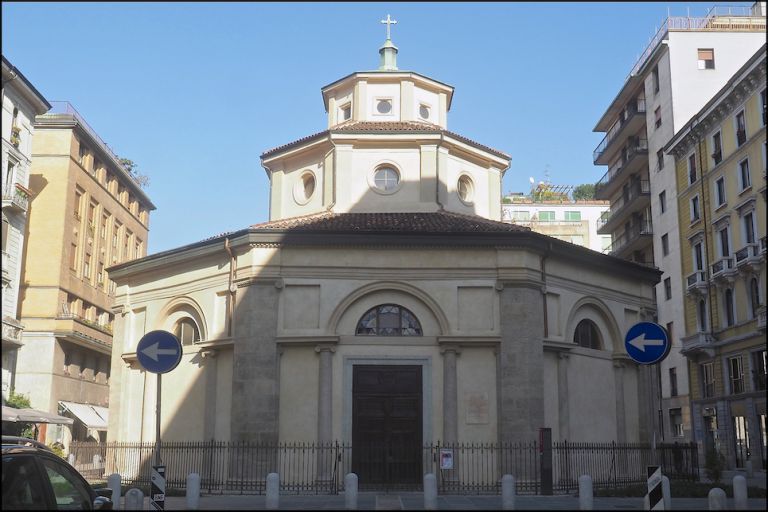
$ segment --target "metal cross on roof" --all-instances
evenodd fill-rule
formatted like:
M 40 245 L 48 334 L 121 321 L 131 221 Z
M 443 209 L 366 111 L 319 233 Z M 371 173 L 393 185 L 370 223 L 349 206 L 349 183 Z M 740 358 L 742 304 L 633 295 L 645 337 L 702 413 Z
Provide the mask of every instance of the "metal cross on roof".
M 389 14 L 387 14 L 387 16 L 386 20 L 381 20 L 380 22 L 387 25 L 387 40 L 391 39 L 390 34 L 390 25 L 393 24 L 397 24 L 397 21 L 392 19 L 391 18 Z

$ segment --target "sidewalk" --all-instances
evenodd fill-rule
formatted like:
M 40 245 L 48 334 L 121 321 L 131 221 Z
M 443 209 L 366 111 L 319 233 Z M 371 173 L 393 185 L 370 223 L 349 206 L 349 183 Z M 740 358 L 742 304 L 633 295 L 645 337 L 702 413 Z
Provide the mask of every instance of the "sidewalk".
M 372 492 L 360 492 L 358 499 L 358 510 L 423 510 L 423 495 L 419 492 L 405 492 L 389 494 Z M 280 495 L 280 508 L 282 510 L 345 510 L 345 499 L 343 494 L 337 495 Z M 226 496 L 201 496 L 200 503 L 200 510 L 265 510 L 265 495 L 228 495 Z M 438 499 L 438 509 L 443 510 L 501 510 L 501 496 L 453 495 L 440 495 Z M 559 496 L 517 496 L 515 502 L 516 510 L 579 510 L 579 499 L 569 495 Z M 643 510 L 643 498 L 594 498 L 594 510 Z M 708 510 L 707 498 L 672 498 L 672 510 Z M 186 497 L 167 497 L 165 504 L 165 510 L 186 510 Z M 766 510 L 766 500 L 761 498 L 749 499 L 749 510 Z M 150 510 L 149 499 L 145 498 L 144 510 Z M 728 509 L 734 510 L 733 500 L 728 498 Z

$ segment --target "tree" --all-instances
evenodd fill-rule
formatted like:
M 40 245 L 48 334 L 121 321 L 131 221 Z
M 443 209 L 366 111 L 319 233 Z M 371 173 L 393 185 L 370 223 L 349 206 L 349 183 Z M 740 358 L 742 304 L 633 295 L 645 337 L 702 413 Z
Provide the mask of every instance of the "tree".
M 119 161 L 128 172 L 134 180 L 138 183 L 141 188 L 146 188 L 149 184 L 149 177 L 145 175 L 138 172 L 138 165 L 130 159 L 124 158 L 119 158 Z
M 582 184 L 577 186 L 573 189 L 572 196 L 574 200 L 593 200 L 595 197 L 595 184 Z
M 3 430 L 3 434 L 14 435 L 30 438 L 34 437 L 34 426 L 32 423 L 18 422 L 13 425 L 6 425 L 4 422 Z M 11 391 L 5 403 L 7 406 L 18 409 L 30 408 L 32 406 L 28 396 Z

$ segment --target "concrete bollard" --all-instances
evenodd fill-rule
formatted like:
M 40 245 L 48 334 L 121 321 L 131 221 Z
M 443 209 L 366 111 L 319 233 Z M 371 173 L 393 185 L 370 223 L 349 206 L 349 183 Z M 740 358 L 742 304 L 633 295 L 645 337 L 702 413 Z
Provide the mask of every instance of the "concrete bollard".
M 275 473 L 268 473 L 266 480 L 266 498 L 265 507 L 269 510 L 275 510 L 279 508 L 279 474 Z
M 112 473 L 114 474 L 109 475 L 107 481 L 107 487 L 112 489 L 112 494 L 113 510 L 120 510 L 121 488 L 121 475 L 117 473 Z
M 671 492 L 670 481 L 668 477 L 662 474 L 662 487 L 663 501 L 665 510 L 672 510 L 671 499 Z
M 748 510 L 748 502 L 747 481 L 745 477 L 741 475 L 736 475 L 733 479 L 733 485 L 734 507 L 735 510 Z
M 708 494 L 708 502 L 709 510 L 727 510 L 727 503 L 726 494 L 724 490 L 719 488 L 712 488 Z
M 354 473 L 349 473 L 344 477 L 345 499 L 345 506 L 346 510 L 357 510 L 358 506 L 358 476 Z
M 594 502 L 593 497 L 592 480 L 589 475 L 581 475 L 578 480 L 579 488 L 579 510 L 593 510 Z
M 516 485 L 514 477 L 511 475 L 507 474 L 502 476 L 502 510 L 515 510 L 515 485 Z
M 437 492 L 436 475 L 429 473 L 424 475 L 423 483 L 424 505 L 424 510 L 437 510 Z
M 201 479 L 199 474 L 195 473 L 192 473 L 188 475 L 186 483 L 186 506 L 188 510 L 195 510 L 199 509 L 200 497 L 200 487 Z
M 126 491 L 125 498 L 125 510 L 143 510 L 144 499 L 144 495 L 141 489 L 133 488 Z

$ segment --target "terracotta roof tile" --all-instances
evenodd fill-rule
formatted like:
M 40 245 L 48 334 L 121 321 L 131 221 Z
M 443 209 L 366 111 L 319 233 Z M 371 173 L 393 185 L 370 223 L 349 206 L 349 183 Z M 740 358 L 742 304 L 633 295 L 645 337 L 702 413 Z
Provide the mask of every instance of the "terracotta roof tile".
M 327 130 L 313 134 L 266 151 L 260 156 L 264 158 L 278 152 L 314 139 L 324 137 L 331 133 L 398 133 L 402 132 L 446 134 L 468 144 L 475 146 L 505 158 L 510 158 L 508 154 L 477 142 L 453 132 L 443 129 L 439 126 L 428 122 L 410 121 L 379 122 L 373 121 L 350 121 Z
M 531 230 L 526 227 L 490 220 L 478 216 L 443 211 L 427 213 L 338 213 L 326 212 L 252 225 L 251 229 L 267 231 L 273 230 L 303 232 L 402 232 L 435 233 L 484 232 L 526 232 Z

